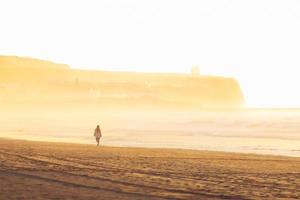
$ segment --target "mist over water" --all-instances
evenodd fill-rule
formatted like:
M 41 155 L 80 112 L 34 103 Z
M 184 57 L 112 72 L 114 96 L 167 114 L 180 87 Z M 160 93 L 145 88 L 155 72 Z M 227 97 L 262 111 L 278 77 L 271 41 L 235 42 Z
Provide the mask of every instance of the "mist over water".
M 182 148 L 187 149 L 207 150 L 252 153 L 296 156 L 300 156 L 300 110 L 251 110 L 229 111 L 185 112 L 166 111 L 162 112 L 150 111 L 122 111 L 122 112 L 93 109 L 86 110 L 82 109 L 37 109 L 32 111 L 26 110 L 4 111 L 0 117 L 1 122 L 0 129 L 0 137 L 45 141 L 70 142 L 89 144 L 95 145 L 93 134 L 94 129 L 99 123 L 103 133 L 103 137 L 101 141 L 102 145 L 134 147 Z

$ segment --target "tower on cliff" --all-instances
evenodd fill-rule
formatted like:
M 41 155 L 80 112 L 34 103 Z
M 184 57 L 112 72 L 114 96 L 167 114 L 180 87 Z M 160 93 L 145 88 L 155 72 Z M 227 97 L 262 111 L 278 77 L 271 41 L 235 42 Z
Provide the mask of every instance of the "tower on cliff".
M 191 69 L 191 74 L 195 76 L 199 76 L 200 74 L 200 70 L 198 66 L 193 66 Z

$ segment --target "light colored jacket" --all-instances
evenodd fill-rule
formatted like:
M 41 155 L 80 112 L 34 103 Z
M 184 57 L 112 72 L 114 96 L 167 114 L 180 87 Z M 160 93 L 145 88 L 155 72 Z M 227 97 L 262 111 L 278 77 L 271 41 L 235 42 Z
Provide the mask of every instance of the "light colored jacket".
M 101 130 L 102 129 L 97 130 L 97 127 L 94 132 L 94 136 L 97 138 L 98 138 L 102 137 Z

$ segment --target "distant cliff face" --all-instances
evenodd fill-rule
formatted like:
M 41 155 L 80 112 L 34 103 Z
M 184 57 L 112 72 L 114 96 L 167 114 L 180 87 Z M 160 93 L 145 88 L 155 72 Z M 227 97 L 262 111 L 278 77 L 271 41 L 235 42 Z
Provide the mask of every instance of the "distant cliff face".
M 0 98 L 2 95 L 2 101 L 11 102 L 43 103 L 43 102 L 60 104 L 67 103 L 71 103 L 80 105 L 91 104 L 108 108 L 124 107 L 128 108 L 139 107 L 149 107 L 162 109 L 166 108 L 175 109 L 192 109 L 215 108 L 233 108 L 243 106 L 244 100 L 242 92 L 237 81 L 231 78 L 200 76 L 181 74 L 161 74 L 118 72 L 71 70 L 68 66 L 39 60 L 15 57 L 0 57 Z
M 59 77 L 64 78 L 60 76 L 70 69 L 68 65 L 52 63 L 52 62 L 29 58 L 25 58 L 13 56 L 0 56 L 0 81 L 3 80 L 12 81 L 10 80 L 19 81 L 30 81 L 39 79 L 44 78 L 48 79 L 50 77 L 54 78 L 58 76 Z

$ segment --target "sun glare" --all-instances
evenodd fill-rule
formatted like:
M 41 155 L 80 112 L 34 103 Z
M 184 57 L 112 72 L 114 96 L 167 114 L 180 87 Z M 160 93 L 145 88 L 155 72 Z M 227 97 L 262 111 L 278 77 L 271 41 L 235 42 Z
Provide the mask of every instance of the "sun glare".
M 161 1 L 138 1 L 134 0 L 124 1 L 101 1 L 95 0 L 87 1 L 38 1 L 34 0 L 22 1 L 11 0 L 0 3 L 0 22 L 1 26 L 0 41 L 0 55 L 13 55 L 37 58 L 68 64 L 73 68 L 122 71 L 190 73 L 192 66 L 199 66 L 201 75 L 218 75 L 235 78 L 239 81 L 249 107 L 300 107 L 300 98 L 297 91 L 300 84 L 297 76 L 300 63 L 299 59 L 300 33 L 300 1 L 276 1 L 272 0 L 254 1 L 198 1 L 194 0 L 188 1 L 165 0 Z

